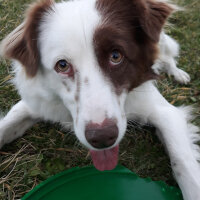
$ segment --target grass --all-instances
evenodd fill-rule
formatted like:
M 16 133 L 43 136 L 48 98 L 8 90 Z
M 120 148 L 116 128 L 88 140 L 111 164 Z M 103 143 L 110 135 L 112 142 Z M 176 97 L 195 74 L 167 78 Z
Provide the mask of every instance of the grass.
M 18 199 L 38 184 L 53 175 L 66 169 L 76 166 L 83 166 L 91 164 L 91 160 L 86 149 L 81 146 L 74 136 L 69 133 L 63 132 L 58 125 L 53 125 L 46 123 L 41 123 L 28 130 L 26 135 L 10 144 L 3 147 L 0 151 L 0 199 L 4 200 L 6 199 L 10 200 Z M 178 84 L 174 81 L 172 77 L 161 76 L 161 80 L 158 82 L 158 86 L 163 95 L 174 105 L 178 106 L 184 104 L 188 105 L 195 104 L 197 117 L 193 122 L 200 127 L 200 45 L 200 0 L 177 0 L 177 4 L 187 8 L 184 12 L 176 13 L 170 22 L 174 25 L 166 31 L 177 40 L 181 45 L 181 54 L 179 60 L 179 67 L 188 72 L 191 76 L 192 80 L 190 84 L 186 86 Z M 165 153 L 163 147 L 154 133 L 155 129 L 149 126 L 143 127 L 130 122 L 126 136 L 120 146 L 120 163 L 124 165 L 142 177 L 150 177 L 154 180 L 162 180 L 171 185 L 176 185 L 172 175 L 169 160 Z M 0 0 L 0 40 L 22 21 L 25 7 L 32 0 Z M 0 64 L 0 108 L 2 113 L 6 113 L 20 98 L 12 85 L 7 82 L 12 77 L 9 75 L 10 67 L 10 62 L 1 59 Z

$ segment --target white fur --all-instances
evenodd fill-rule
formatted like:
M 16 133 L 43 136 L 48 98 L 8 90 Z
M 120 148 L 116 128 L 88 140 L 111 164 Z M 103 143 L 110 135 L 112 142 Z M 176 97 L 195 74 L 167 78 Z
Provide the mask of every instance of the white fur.
M 162 32 L 160 36 L 159 46 L 160 48 L 160 52 L 159 57 L 156 61 L 152 68 L 156 74 L 160 74 L 160 72 L 165 72 L 169 75 L 173 75 L 176 81 L 180 82 L 181 83 L 186 84 L 190 82 L 190 78 L 189 74 L 188 74 L 182 70 L 176 67 L 176 57 L 178 57 L 179 53 L 179 46 L 176 41 L 167 35 L 163 32 Z
M 195 142 L 199 141 L 198 128 L 190 123 L 191 110 L 187 107 L 183 107 L 177 108 L 168 103 L 162 96 L 156 88 L 153 81 L 149 81 L 143 84 L 129 93 L 123 91 L 121 95 L 116 95 L 110 82 L 99 69 L 94 50 L 93 43 L 93 36 L 95 29 L 101 22 L 101 18 L 95 7 L 95 0 L 87 0 L 83 1 L 74 1 L 58 3 L 53 6 L 54 12 L 49 12 L 44 18 L 40 27 L 40 34 L 38 42 L 41 58 L 41 65 L 37 75 L 33 78 L 27 78 L 24 69 L 19 62 L 15 61 L 13 65 L 15 76 L 14 82 L 21 96 L 22 100 L 12 108 L 8 114 L 0 122 L 0 147 L 23 135 L 26 129 L 27 129 L 39 120 L 49 120 L 53 122 L 60 122 L 64 127 L 69 128 L 72 124 L 76 135 L 82 144 L 90 149 L 94 149 L 87 141 L 84 134 L 86 124 L 91 121 L 95 123 L 99 123 L 103 122 L 105 118 L 116 118 L 119 131 L 119 136 L 114 146 L 119 143 L 125 134 L 127 119 L 138 119 L 145 123 L 152 123 L 157 129 L 158 136 L 165 145 L 170 157 L 175 177 L 183 193 L 184 200 L 196 200 L 200 199 L 200 169 L 198 161 L 199 159 L 199 149 Z M 190 79 L 187 74 L 176 67 L 175 58 L 178 54 L 178 46 L 176 42 L 162 32 L 160 42 L 160 54 L 159 58 L 153 67 L 156 72 L 165 71 L 170 74 L 174 75 L 175 79 L 183 83 L 187 83 Z M 74 80 L 58 74 L 53 69 L 56 63 L 59 59 L 66 59 L 72 64 L 76 73 Z M 75 96 L 79 89 L 79 101 L 75 102 Z M 87 77 L 88 83 L 84 82 Z
M 200 167 L 198 162 L 199 158 L 199 147 L 195 144 L 200 138 L 198 133 L 199 129 L 195 126 L 190 123 L 191 117 L 191 107 L 183 107 L 177 108 L 168 103 L 162 96 L 158 91 L 152 82 L 147 82 L 142 85 L 129 94 L 126 101 L 125 109 L 131 119 L 139 119 L 150 123 L 154 125 L 157 129 L 158 136 L 164 144 L 168 153 L 170 157 L 171 162 L 173 171 L 176 179 L 182 191 L 185 200 L 191 200 L 200 199 Z

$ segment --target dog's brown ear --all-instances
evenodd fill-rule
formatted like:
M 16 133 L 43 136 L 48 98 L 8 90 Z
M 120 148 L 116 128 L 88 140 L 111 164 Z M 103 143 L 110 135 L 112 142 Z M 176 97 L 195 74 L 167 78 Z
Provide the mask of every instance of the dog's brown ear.
M 26 72 L 29 77 L 32 77 L 36 75 L 38 69 L 39 61 L 39 53 L 37 45 L 38 35 L 39 30 L 38 30 L 41 19 L 44 15 L 44 14 L 50 10 L 52 3 L 53 5 L 53 0 L 41 0 L 31 5 L 29 9 L 27 11 L 26 17 L 24 22 L 20 25 L 3 40 L 0 47 L 0 54 L 5 58 L 18 60 L 25 68 Z
M 174 10 L 173 6 L 169 4 L 152 0 L 143 0 L 141 5 L 141 0 L 139 0 L 140 2 L 140 4 L 138 4 L 138 9 L 140 13 L 139 21 L 140 21 L 141 26 L 144 31 L 154 42 L 158 42 L 159 41 L 160 33 L 166 21 L 169 16 Z

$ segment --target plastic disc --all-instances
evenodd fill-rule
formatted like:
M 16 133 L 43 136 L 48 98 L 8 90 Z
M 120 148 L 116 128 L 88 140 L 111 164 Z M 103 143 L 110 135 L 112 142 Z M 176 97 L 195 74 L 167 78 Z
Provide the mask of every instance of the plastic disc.
M 162 182 L 158 181 L 153 181 L 149 178 L 141 178 L 126 168 L 121 166 L 117 166 L 115 170 L 101 172 L 96 170 L 94 167 L 76 168 L 65 171 L 54 176 L 48 179 L 44 182 L 39 185 L 30 192 L 23 197 L 22 200 L 183 200 L 180 190 L 176 188 L 169 186 Z

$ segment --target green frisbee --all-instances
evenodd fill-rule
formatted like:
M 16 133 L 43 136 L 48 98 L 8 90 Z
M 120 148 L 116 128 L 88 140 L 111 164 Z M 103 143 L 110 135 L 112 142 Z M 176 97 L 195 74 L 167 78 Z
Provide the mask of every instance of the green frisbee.
M 22 200 L 148 200 L 183 200 L 180 190 L 176 188 L 169 186 L 162 182 L 158 181 L 153 181 L 149 178 L 141 178 L 126 168 L 121 166 L 117 166 L 114 170 L 101 172 L 96 170 L 93 166 L 89 167 L 81 168 L 76 168 L 65 171 L 54 176 L 48 179 L 36 187 L 22 198 Z

